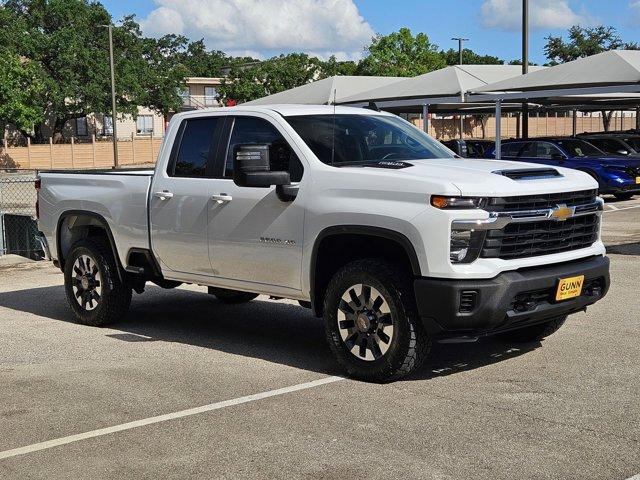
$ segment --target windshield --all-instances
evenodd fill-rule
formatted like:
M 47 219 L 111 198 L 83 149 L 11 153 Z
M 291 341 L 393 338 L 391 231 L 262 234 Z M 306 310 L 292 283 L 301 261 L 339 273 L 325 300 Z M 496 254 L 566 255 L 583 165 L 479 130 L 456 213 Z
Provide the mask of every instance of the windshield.
M 575 157 L 596 157 L 603 156 L 604 152 L 587 142 L 583 140 L 574 139 L 558 140 L 557 144 L 564 148 L 568 152 L 570 156 Z
M 323 163 L 338 166 L 366 164 L 384 161 L 394 161 L 445 158 L 451 158 L 455 156 L 452 152 L 415 127 L 399 118 L 391 116 L 351 114 L 323 114 L 285 117 L 288 122 L 314 153 Z

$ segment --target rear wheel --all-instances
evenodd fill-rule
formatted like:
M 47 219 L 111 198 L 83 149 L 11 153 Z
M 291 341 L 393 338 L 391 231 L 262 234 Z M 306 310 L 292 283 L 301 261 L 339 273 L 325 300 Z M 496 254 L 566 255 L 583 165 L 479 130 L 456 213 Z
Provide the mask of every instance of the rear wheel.
M 234 304 L 246 303 L 258 297 L 258 294 L 227 289 L 212 287 L 208 287 L 208 293 L 214 295 L 216 298 L 225 303 Z
M 627 200 L 631 199 L 634 195 L 633 193 L 615 193 L 614 195 L 616 199 L 621 200 Z
M 71 249 L 68 257 L 65 261 L 64 275 L 65 279 L 65 290 L 68 302 L 74 313 L 79 323 L 92 326 L 103 326 L 119 320 L 124 316 L 130 305 L 132 293 L 130 285 L 121 281 L 118 275 L 116 261 L 109 246 L 101 239 L 85 239 L 75 243 Z
M 564 324 L 568 316 L 563 316 L 541 324 L 532 326 L 516 330 L 505 332 L 499 335 L 504 340 L 522 343 L 529 343 L 539 341 L 551 335 L 560 329 Z
M 350 376 L 369 381 L 390 381 L 408 374 L 421 365 L 430 350 L 431 343 L 418 317 L 410 279 L 411 275 L 395 265 L 381 260 L 370 259 L 352 262 L 337 272 L 328 286 L 325 299 L 324 316 L 326 334 L 329 345 L 339 364 Z

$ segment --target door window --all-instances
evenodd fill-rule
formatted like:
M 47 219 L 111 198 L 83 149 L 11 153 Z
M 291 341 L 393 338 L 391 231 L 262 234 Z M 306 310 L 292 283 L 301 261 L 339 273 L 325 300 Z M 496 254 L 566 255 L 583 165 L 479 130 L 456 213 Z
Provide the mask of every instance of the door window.
M 256 117 L 236 117 L 234 120 L 227 150 L 224 171 L 224 178 L 233 178 L 233 168 L 235 147 L 240 144 L 270 144 L 270 151 L 271 171 L 289 171 L 292 182 L 298 182 L 302 179 L 303 167 L 298 157 L 279 131 L 269 121 Z
M 504 159 L 504 157 L 517 157 L 519 152 L 523 145 L 523 143 L 519 142 L 511 142 L 502 144 L 501 149 L 501 155 Z
M 216 87 L 209 86 L 205 86 L 204 89 L 204 100 L 205 106 L 213 106 L 217 105 L 217 92 L 215 88 Z
M 173 163 L 173 167 L 169 174 L 176 177 L 204 177 L 206 174 L 206 166 L 210 155 L 213 151 L 214 144 L 213 139 L 220 117 L 211 117 L 207 118 L 197 118 L 185 120 L 178 150 Z
M 536 157 L 543 159 L 551 159 L 558 155 L 562 156 L 561 151 L 554 145 L 550 143 L 546 142 L 536 142 Z

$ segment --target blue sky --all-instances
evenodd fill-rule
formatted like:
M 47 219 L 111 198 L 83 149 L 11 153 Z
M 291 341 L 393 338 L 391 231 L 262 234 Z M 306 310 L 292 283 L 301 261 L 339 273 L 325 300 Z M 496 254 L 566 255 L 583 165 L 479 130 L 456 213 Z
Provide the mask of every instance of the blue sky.
M 521 57 L 519 24 L 521 0 L 328 0 L 134 0 L 124 1 L 108 0 L 102 2 L 116 19 L 128 13 L 135 13 L 147 35 L 159 35 L 170 32 L 182 33 L 194 40 L 204 37 L 209 47 L 220 49 L 235 54 L 250 54 L 263 57 L 290 51 L 303 51 L 325 57 L 334 53 L 343 58 L 358 58 L 372 33 L 388 33 L 406 26 L 417 32 L 424 32 L 442 48 L 458 47 L 450 38 L 454 35 L 471 38 L 468 46 L 478 52 L 495 55 L 507 60 Z M 615 26 L 626 41 L 640 41 L 640 0 L 530 0 L 532 25 L 530 55 L 533 62 L 544 63 L 544 36 L 562 34 L 569 25 L 576 23 L 587 25 L 605 24 Z

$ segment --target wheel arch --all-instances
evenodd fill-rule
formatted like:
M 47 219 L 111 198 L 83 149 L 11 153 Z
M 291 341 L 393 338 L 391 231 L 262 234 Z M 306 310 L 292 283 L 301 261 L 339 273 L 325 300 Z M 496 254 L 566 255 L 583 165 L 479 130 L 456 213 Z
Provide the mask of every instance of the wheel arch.
M 101 215 L 94 212 L 82 210 L 67 210 L 59 216 L 56 228 L 56 246 L 60 270 L 64 271 L 65 259 L 74 243 L 80 239 L 95 236 L 96 231 L 102 231 L 107 239 L 118 268 L 118 277 L 123 281 L 123 268 L 119 258 L 116 244 L 110 227 L 106 219 Z
M 309 273 L 310 296 L 313 313 L 317 316 L 322 315 L 323 307 L 324 292 L 332 275 L 343 265 L 353 260 L 375 256 L 387 258 L 399 259 L 404 263 L 414 276 L 421 276 L 421 269 L 416 250 L 408 237 L 397 231 L 381 227 L 362 225 L 342 225 L 328 227 L 321 231 L 316 238 L 312 250 Z M 340 250 L 339 255 L 328 251 L 332 247 L 347 247 Z M 356 251 L 353 244 L 358 244 L 362 247 L 361 251 Z M 320 263 L 319 260 L 330 259 Z

